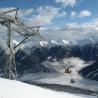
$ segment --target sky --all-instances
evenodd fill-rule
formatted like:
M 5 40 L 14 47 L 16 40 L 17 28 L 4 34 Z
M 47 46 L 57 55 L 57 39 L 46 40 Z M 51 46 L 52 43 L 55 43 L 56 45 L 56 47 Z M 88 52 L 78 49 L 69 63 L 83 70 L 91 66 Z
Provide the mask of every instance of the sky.
M 52 39 L 55 37 L 56 38 L 68 39 L 72 39 L 72 37 L 77 38 L 77 36 L 83 35 L 84 36 L 89 34 L 90 33 L 94 32 L 96 33 L 98 29 L 98 0 L 0 0 L 0 9 L 4 9 L 4 11 L 7 10 L 15 8 L 19 8 L 20 10 L 19 15 L 22 19 L 28 23 L 33 26 L 38 25 L 42 26 L 42 31 L 45 32 L 44 34 L 46 38 L 48 34 L 49 35 L 48 37 Z

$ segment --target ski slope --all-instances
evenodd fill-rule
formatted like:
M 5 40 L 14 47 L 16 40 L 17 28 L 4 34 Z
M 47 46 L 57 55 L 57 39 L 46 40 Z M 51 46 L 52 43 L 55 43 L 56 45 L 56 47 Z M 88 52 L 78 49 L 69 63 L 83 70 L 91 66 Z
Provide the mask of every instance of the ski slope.
M 17 81 L 4 79 L 0 79 L 0 98 L 47 98 L 45 97 L 50 98 L 50 97 L 53 98 L 96 98 L 96 96 L 92 96 L 79 94 L 78 96 L 78 94 L 66 93 L 58 92 L 50 90 L 45 89 L 32 85 L 27 84 Z

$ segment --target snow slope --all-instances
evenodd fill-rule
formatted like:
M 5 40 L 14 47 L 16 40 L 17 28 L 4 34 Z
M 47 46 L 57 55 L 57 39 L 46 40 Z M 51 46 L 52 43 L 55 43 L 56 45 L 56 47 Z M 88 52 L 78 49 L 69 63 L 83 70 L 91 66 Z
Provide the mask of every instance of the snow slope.
M 53 98 L 96 98 L 96 96 L 81 95 L 80 94 L 78 95 L 70 93 L 65 93 L 53 91 L 45 89 L 32 85 L 27 84 L 17 81 L 10 80 L 4 79 L 0 79 L 0 98 L 47 98 L 45 97 L 50 98 L 50 97 Z

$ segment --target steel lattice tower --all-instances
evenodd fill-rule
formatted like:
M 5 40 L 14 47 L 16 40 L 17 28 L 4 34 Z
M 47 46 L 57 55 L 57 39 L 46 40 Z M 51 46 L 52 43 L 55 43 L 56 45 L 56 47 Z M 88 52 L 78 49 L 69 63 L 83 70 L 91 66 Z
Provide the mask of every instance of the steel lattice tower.
M 10 79 L 17 79 L 17 73 L 15 61 L 15 52 L 20 48 L 21 44 L 27 40 L 28 40 L 33 37 L 35 37 L 41 40 L 45 40 L 40 36 L 39 31 L 40 26 L 31 27 L 27 25 L 19 18 L 17 14 L 18 14 L 18 10 L 20 9 L 14 9 L 12 10 L 0 13 L 0 23 L 2 26 L 6 26 L 8 31 L 8 35 L 7 44 L 8 48 L 6 52 L 7 56 L 7 61 L 5 67 L 4 77 Z M 18 33 L 19 34 L 25 38 L 17 45 L 17 46 L 13 48 L 13 44 L 12 31 L 14 31 Z M 14 11 L 16 12 L 15 17 L 13 17 L 7 14 L 8 13 L 12 12 Z M 18 28 L 15 28 L 11 25 L 14 25 Z

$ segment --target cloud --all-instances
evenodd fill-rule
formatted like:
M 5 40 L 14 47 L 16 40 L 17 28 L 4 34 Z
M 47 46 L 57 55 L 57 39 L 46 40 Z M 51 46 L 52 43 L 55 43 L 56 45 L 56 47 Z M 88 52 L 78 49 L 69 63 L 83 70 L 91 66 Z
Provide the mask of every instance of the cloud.
M 93 14 L 88 10 L 84 10 L 79 12 L 72 11 L 70 17 L 72 18 L 76 18 L 76 17 L 80 18 L 87 17 L 91 16 Z
M 33 26 L 34 25 L 42 25 L 51 24 L 53 21 L 53 19 L 58 18 L 64 17 L 68 14 L 64 11 L 61 11 L 61 8 L 58 8 L 50 6 L 45 6 L 43 7 L 39 7 L 35 9 L 32 8 L 28 9 L 20 9 L 18 13 L 20 18 L 21 18 L 27 22 L 29 22 L 27 23 Z M 10 10 L 15 9 L 15 7 L 8 7 L 6 8 L 0 8 L 0 12 L 2 12 Z M 10 14 L 8 15 L 15 16 L 15 12 L 12 12 L 7 14 Z
M 67 14 L 64 10 L 64 12 L 59 12 L 57 16 L 59 18 L 67 16 Z
M 59 25 L 55 27 L 55 25 L 51 26 L 51 30 L 50 28 L 44 28 L 48 25 L 51 25 L 57 17 L 58 18 L 64 17 L 68 14 L 60 9 L 62 8 L 58 8 L 50 6 L 46 6 L 42 7 L 38 7 L 38 8 L 34 10 L 33 8 L 27 9 L 22 9 L 19 11 L 19 15 L 22 16 L 19 18 L 26 19 L 26 21 L 24 21 L 30 25 L 30 26 L 39 25 L 44 26 L 40 31 L 44 33 L 41 33 L 43 37 L 45 37 L 47 39 L 66 39 L 71 40 L 75 38 L 77 38 L 78 40 L 79 36 L 80 36 L 85 38 L 88 35 L 93 32 L 97 32 L 98 30 L 98 19 L 96 19 L 96 20 L 92 22 L 92 21 L 88 23 L 80 23 L 82 24 L 74 23 L 68 23 L 64 25 L 66 26 L 60 27 L 59 26 Z M 79 13 L 73 11 L 71 14 L 71 17 L 80 17 L 80 16 L 84 17 L 84 16 L 86 17 L 92 14 L 88 14 L 86 13 L 90 11 L 84 10 L 84 11 L 80 11 Z M 6 28 L 3 29 L 3 26 L 0 30 L 1 32 L 5 32 L 4 31 Z M 4 8 L 6 9 L 2 9 L 4 10 L 13 9 L 11 8 Z M 14 15 L 16 13 L 10 13 Z M 85 15 L 83 14 L 84 12 L 85 14 Z
M 45 36 L 47 40 L 48 39 L 61 39 L 72 40 L 76 41 L 80 39 L 82 39 L 89 38 L 93 36 L 94 36 L 98 37 L 97 30 L 98 32 L 98 21 L 92 21 L 94 22 L 84 23 L 79 24 L 77 23 L 68 23 L 64 25 L 66 26 L 60 27 L 55 27 L 51 29 L 47 28 L 46 30 L 45 28 L 41 31 L 46 33 L 43 33 L 43 36 Z M 80 37 L 81 35 L 81 38 Z
M 63 59 L 63 61 L 65 64 L 66 65 L 71 68 L 74 68 L 76 72 L 80 71 L 81 69 L 93 63 L 94 62 L 87 62 L 87 63 L 83 60 L 79 58 L 75 57 L 71 58 L 67 58 Z M 70 62 L 68 66 L 67 63 L 69 62 Z
M 77 16 L 77 12 L 73 11 L 71 13 L 71 18 L 76 17 Z
M 24 17 L 32 16 L 32 15 L 34 11 L 34 9 L 32 8 L 28 9 L 23 9 L 19 10 L 19 16 L 23 18 Z
M 79 15 L 81 17 L 87 17 L 92 15 L 92 13 L 91 12 L 87 10 L 84 10 L 80 12 Z
M 76 0 L 56 0 L 56 3 L 60 3 L 61 4 L 65 7 L 69 6 L 74 7 L 76 4 Z
M 60 10 L 62 9 L 58 8 L 57 8 L 49 6 L 44 6 L 46 7 L 41 7 L 37 8 L 36 13 L 38 14 L 36 15 L 35 16 L 30 18 L 29 21 L 30 24 L 35 25 L 40 25 L 51 24 L 53 20 L 53 19 L 62 17 L 66 16 L 66 12 L 61 12 Z
M 54 16 L 55 18 L 59 11 L 59 9 L 47 6 L 48 7 L 39 7 L 37 10 L 38 14 L 34 17 L 30 17 L 32 18 L 28 20 L 32 23 L 30 24 L 37 25 L 43 25 L 49 23 L 53 20 Z

